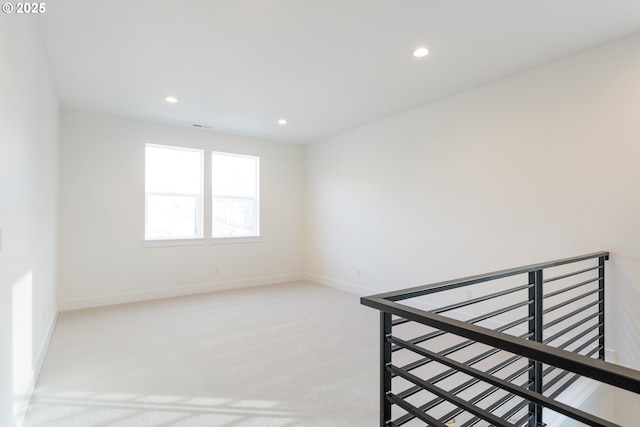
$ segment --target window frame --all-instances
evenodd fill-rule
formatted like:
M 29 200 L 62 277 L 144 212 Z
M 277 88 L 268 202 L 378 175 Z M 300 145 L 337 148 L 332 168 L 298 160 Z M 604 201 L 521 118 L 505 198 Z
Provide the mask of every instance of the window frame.
M 211 223 L 210 238 L 212 244 L 231 243 L 248 243 L 260 241 L 261 235 L 260 195 L 260 156 L 228 152 L 222 151 L 212 150 L 209 157 L 210 163 L 210 182 L 211 188 L 210 195 L 211 199 L 209 204 L 211 211 L 209 217 Z M 230 157 L 249 158 L 255 160 L 255 166 L 254 197 L 238 195 L 230 195 L 222 196 L 214 194 L 214 187 L 213 157 L 216 155 Z M 214 201 L 217 199 L 249 200 L 253 201 L 253 215 L 254 221 L 251 234 L 214 235 L 214 214 Z
M 145 181 L 144 183 L 145 191 L 144 241 L 145 246 L 161 246 L 163 242 L 169 242 L 173 245 L 188 245 L 198 241 L 203 241 L 204 235 L 204 195 L 205 159 L 206 153 L 204 149 L 189 147 L 149 143 L 145 143 Z M 199 170 L 200 168 L 199 187 L 199 194 L 176 192 L 164 192 L 148 191 L 146 174 L 147 168 L 147 147 L 153 147 L 170 150 L 197 152 L 200 154 Z M 195 232 L 193 236 L 189 235 L 165 236 L 154 236 L 150 237 L 148 234 L 149 220 L 149 196 L 162 196 L 185 197 L 195 198 Z

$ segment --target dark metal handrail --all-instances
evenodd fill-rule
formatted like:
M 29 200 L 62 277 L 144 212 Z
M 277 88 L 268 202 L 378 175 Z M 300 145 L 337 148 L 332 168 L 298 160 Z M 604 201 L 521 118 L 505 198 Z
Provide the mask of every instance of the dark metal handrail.
M 516 408 L 529 407 L 527 416 L 518 422 L 531 426 L 543 425 L 541 408 L 547 408 L 591 426 L 615 426 L 615 424 L 553 400 L 580 376 L 586 377 L 640 394 L 640 371 L 604 362 L 604 262 L 609 256 L 608 251 L 516 268 L 361 298 L 362 304 L 381 311 L 381 426 L 398 426 L 414 418 L 422 419 L 428 425 L 443 425 L 451 415 L 465 411 L 492 425 L 514 425 L 497 416 L 490 409 L 499 403 L 483 409 L 470 402 L 462 402 L 456 393 L 442 389 L 435 384 L 457 372 L 476 378 L 467 383 L 472 385 L 480 381 L 493 387 L 478 395 L 476 402 L 499 389 L 511 393 L 502 401 L 517 397 L 522 401 Z M 446 316 L 442 312 L 463 307 L 472 303 L 451 304 L 429 311 L 405 305 L 401 301 L 522 274 L 527 274 L 529 283 L 511 289 L 528 293 L 529 302 L 523 306 L 528 312 L 528 316 L 496 330 Z M 570 318 L 581 310 L 575 310 L 545 324 L 542 319 L 545 314 L 592 297 L 599 298 L 587 306 L 597 305 L 598 312 L 587 316 L 575 325 L 582 325 L 596 319 L 596 324 L 565 341 L 564 348 L 578 342 L 593 329 L 597 336 L 583 343 L 574 352 L 544 344 L 561 337 L 572 329 L 572 325 L 544 339 L 544 328 L 550 324 L 554 326 Z M 483 353 L 489 355 L 502 351 L 512 353 L 515 357 L 508 360 L 529 359 L 529 365 L 508 381 L 491 374 L 503 367 L 496 366 L 488 373 L 472 366 L 478 358 L 472 358 L 473 363 L 461 363 L 446 356 L 475 343 L 481 343 L 496 350 Z M 392 334 L 392 329 L 408 322 L 415 322 L 437 330 L 413 339 L 400 339 Z M 420 344 L 443 334 L 451 334 L 469 340 L 440 352 L 433 351 Z M 598 260 L 599 265 L 545 279 L 543 270 L 594 259 Z M 584 280 L 544 294 L 542 287 L 546 284 L 593 271 L 598 272 L 598 277 L 592 280 Z M 427 380 L 409 372 L 414 369 L 423 367 L 432 361 L 446 367 L 448 371 Z M 570 292 L 578 292 L 583 286 L 597 281 L 598 287 L 543 310 L 543 301 Z M 392 353 L 397 350 L 407 350 L 424 358 L 403 367 L 392 364 Z M 426 411 L 444 401 L 461 409 L 452 411 L 443 419 L 436 419 Z M 414 406 L 405 399 L 423 390 L 428 392 L 436 398 L 421 407 Z M 519 337 L 502 332 L 505 328 L 521 323 L 529 324 L 529 332 Z M 545 391 L 569 373 L 578 374 L 550 396 L 545 395 Z M 413 385 L 404 392 L 394 393 L 391 382 L 396 376 Z M 510 294 L 511 290 L 496 292 L 477 298 L 474 303 Z M 391 416 L 392 404 L 402 408 L 407 414 L 395 420 Z M 544 375 L 558 369 L 563 371 L 544 385 Z M 515 378 L 523 374 L 528 378 L 523 384 L 515 384 Z M 491 311 L 503 313 L 512 309 L 508 308 Z M 587 355 L 575 353 L 585 350 Z M 543 371 L 543 363 L 550 366 Z M 476 421 L 464 425 L 475 425 Z
M 364 301 L 373 298 L 384 299 L 390 301 L 397 301 L 462 287 L 525 273 L 533 272 L 559 266 L 596 258 L 602 258 L 609 260 L 609 252 L 602 251 L 585 255 L 540 263 L 483 274 L 426 285 L 401 290 L 378 294 L 370 297 L 363 297 L 361 301 L 365 306 Z

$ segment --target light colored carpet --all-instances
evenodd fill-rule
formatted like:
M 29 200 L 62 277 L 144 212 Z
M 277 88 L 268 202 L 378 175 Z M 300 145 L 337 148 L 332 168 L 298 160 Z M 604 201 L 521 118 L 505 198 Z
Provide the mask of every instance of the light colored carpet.
M 61 313 L 23 427 L 181 426 L 304 427 L 372 427 L 378 424 L 378 312 L 360 305 L 357 297 L 337 290 L 305 282 L 286 284 Z

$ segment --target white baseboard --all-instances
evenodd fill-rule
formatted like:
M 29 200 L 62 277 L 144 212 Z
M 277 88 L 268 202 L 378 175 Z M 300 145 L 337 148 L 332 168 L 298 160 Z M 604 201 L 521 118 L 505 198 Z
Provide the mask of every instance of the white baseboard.
M 145 291 L 106 295 L 93 297 L 61 300 L 58 303 L 60 311 L 67 311 L 120 304 L 167 298 L 235 289 L 276 284 L 281 283 L 304 280 L 306 275 L 300 273 L 294 273 L 290 274 L 277 275 L 238 280 L 215 282 L 149 290 Z
M 331 278 L 310 273 L 304 273 L 304 279 L 314 283 L 338 289 L 359 296 L 365 296 L 377 294 L 382 292 L 351 283 L 337 280 Z
M 38 351 L 31 377 L 24 390 L 18 397 L 13 397 L 18 401 L 14 401 L 14 411 L 12 423 L 12 427 L 22 427 L 35 387 L 35 385 L 38 379 L 54 332 L 58 317 L 58 310 L 56 306 L 54 314 L 51 318 L 43 341 Z

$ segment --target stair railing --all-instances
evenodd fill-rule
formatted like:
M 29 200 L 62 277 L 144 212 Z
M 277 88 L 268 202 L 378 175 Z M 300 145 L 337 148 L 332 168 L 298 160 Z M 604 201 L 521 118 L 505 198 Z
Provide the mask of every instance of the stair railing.
M 361 298 L 361 304 L 380 310 L 380 425 L 397 427 L 417 419 L 429 426 L 545 426 L 544 417 L 553 412 L 591 426 L 613 427 L 615 424 L 562 402 L 560 398 L 579 378 L 587 378 L 640 394 L 640 372 L 605 362 L 605 262 L 609 257 L 608 251 L 515 268 Z

